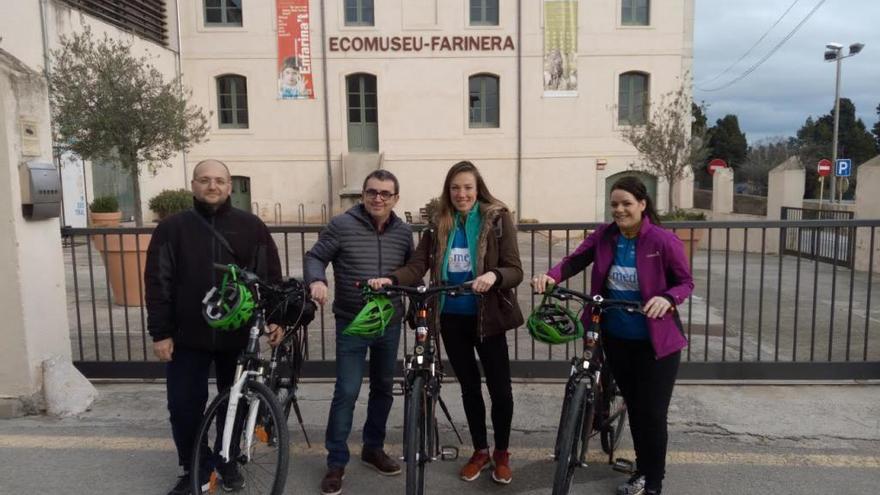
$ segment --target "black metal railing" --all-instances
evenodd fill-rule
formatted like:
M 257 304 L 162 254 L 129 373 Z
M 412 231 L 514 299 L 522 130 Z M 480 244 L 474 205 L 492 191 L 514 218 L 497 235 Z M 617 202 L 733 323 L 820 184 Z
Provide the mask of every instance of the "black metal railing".
M 874 239 L 880 220 L 801 220 L 793 221 L 721 222 L 677 222 L 664 225 L 685 237 L 695 281 L 694 295 L 678 309 L 690 345 L 683 351 L 681 376 L 693 378 L 765 378 L 769 379 L 880 378 L 880 317 L 872 309 L 874 258 L 868 254 L 880 250 Z M 130 234 L 141 238 L 150 234 L 151 228 L 77 229 L 63 229 L 72 345 L 75 363 L 89 376 L 162 376 L 162 369 L 152 356 L 143 306 L 118 306 L 118 297 L 109 286 L 106 265 L 130 266 L 115 258 L 100 254 L 94 245 Z M 540 302 L 527 283 L 571 252 L 599 223 L 559 224 L 522 224 L 517 228 L 525 279 L 515 292 L 524 314 Z M 537 345 L 522 327 L 508 333 L 513 371 L 519 377 L 562 377 L 567 372 L 563 363 L 573 355 L 574 347 Z M 784 251 L 789 234 L 802 239 L 805 232 L 833 232 L 852 230 L 853 268 L 809 257 L 802 249 L 788 255 Z M 312 376 L 334 376 L 335 326 L 329 306 L 322 309 L 310 326 L 305 373 Z M 286 276 L 302 277 L 302 256 L 316 240 L 322 226 L 271 226 Z M 589 269 L 565 282 L 570 288 L 589 290 Z M 140 280 L 142 275 L 130 269 L 124 280 Z M 400 353 L 408 348 L 409 332 L 405 332 Z M 413 225 L 416 241 L 424 226 Z M 143 293 L 137 293 L 129 299 L 138 302 Z M 693 233 L 703 233 L 700 240 L 693 239 Z
M 783 230 L 783 236 L 786 240 L 784 254 L 799 255 L 809 259 L 817 259 L 825 262 L 837 264 L 851 269 L 855 261 L 855 237 L 856 233 L 855 228 L 812 229 L 804 228 L 795 230 Z M 849 220 L 854 218 L 854 212 L 848 211 L 786 207 L 782 207 L 781 214 L 782 220 Z

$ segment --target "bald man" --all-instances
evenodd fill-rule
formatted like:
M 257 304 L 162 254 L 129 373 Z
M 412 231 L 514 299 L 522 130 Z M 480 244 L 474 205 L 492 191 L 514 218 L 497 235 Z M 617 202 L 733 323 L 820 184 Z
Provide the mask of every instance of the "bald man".
M 221 161 L 211 159 L 197 163 L 192 176 L 193 208 L 170 216 L 160 222 L 153 233 L 147 255 L 144 277 L 149 331 L 155 356 L 166 364 L 168 406 L 173 436 L 183 473 L 169 495 L 191 494 L 190 464 L 193 444 L 208 400 L 208 374 L 211 363 L 215 366 L 217 390 L 221 392 L 231 387 L 238 354 L 248 341 L 247 328 L 220 332 L 209 327 L 202 316 L 202 300 L 207 292 L 220 282 L 222 276 L 213 267 L 213 263 L 234 264 L 255 272 L 265 281 L 280 282 L 282 278 L 278 251 L 265 224 L 256 216 L 231 206 L 230 195 L 232 187 L 230 172 Z M 244 481 L 236 463 L 216 467 L 226 491 L 241 490 Z M 277 343 L 282 334 L 277 326 L 271 325 L 270 342 Z M 198 473 L 203 486 L 208 480 L 210 472 Z

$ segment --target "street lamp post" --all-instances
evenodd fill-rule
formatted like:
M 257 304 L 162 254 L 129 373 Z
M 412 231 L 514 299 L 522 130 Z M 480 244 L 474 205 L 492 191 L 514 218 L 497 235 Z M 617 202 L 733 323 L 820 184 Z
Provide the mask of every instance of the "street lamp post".
M 826 50 L 824 54 L 824 58 L 826 62 L 836 61 L 836 76 L 835 93 L 834 116 L 833 131 L 832 154 L 832 166 L 834 170 L 830 177 L 830 202 L 834 204 L 836 193 L 836 172 L 838 153 L 839 104 L 840 96 L 841 68 L 841 63 L 843 59 L 856 55 L 863 49 L 864 43 L 854 43 L 849 46 L 849 52 L 846 56 L 842 54 L 843 49 L 843 45 L 839 43 L 831 42 L 826 44 Z

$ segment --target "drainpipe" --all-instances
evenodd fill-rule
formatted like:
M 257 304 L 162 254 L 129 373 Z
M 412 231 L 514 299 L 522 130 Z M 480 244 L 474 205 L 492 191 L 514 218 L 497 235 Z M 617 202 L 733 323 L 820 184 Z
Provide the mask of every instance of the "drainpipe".
M 176 28 L 176 32 L 177 50 L 176 54 L 178 83 L 182 90 L 183 87 L 182 78 L 182 44 L 180 32 L 181 28 L 180 17 L 179 0 L 175 0 Z M 183 151 L 182 155 L 184 176 L 183 181 L 184 188 L 188 188 L 189 184 L 188 177 L 187 153 Z
M 516 195 L 516 222 L 518 223 L 522 216 L 522 143 L 523 139 L 522 132 L 522 0 L 517 0 L 517 161 L 516 184 L 517 188 Z
M 44 75 L 48 84 L 50 73 L 50 62 L 48 35 L 46 23 L 46 9 L 45 4 L 46 0 L 39 0 L 40 14 L 41 26 L 42 44 L 44 64 Z
M 322 63 L 323 79 L 322 84 L 324 96 L 323 98 L 325 146 L 327 181 L 327 186 L 328 208 L 332 213 L 333 201 L 332 173 L 329 121 L 329 106 L 327 58 L 328 58 L 326 42 L 327 37 L 325 20 L 326 16 L 325 1 L 321 0 L 320 4 L 321 12 L 321 29 Z

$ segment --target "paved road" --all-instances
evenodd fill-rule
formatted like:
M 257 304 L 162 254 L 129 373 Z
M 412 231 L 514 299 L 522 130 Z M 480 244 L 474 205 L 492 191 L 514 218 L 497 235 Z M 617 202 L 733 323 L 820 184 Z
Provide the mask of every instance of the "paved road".
M 822 494 L 874 494 L 880 475 L 880 384 L 859 384 L 808 386 L 728 385 L 678 385 L 670 412 L 671 434 L 666 494 L 752 494 L 775 493 Z M 0 494 L 165 494 L 177 473 L 166 417 L 163 384 L 99 384 L 101 395 L 92 410 L 77 418 L 31 417 L 0 421 Z M 517 383 L 514 389 L 516 408 L 511 446 L 514 481 L 509 487 L 496 486 L 486 476 L 469 485 L 456 479 L 460 462 L 438 462 L 428 466 L 429 494 L 447 494 L 465 490 L 472 493 L 549 494 L 554 464 L 547 458 L 554 438 L 562 387 L 562 383 Z M 290 423 L 294 445 L 288 489 L 289 494 L 315 494 L 324 468 L 323 432 L 332 384 L 314 382 L 304 384 L 301 403 L 312 446 L 306 447 L 299 427 Z M 347 468 L 345 494 L 403 493 L 403 477 L 381 478 L 357 462 Z M 611 493 L 623 477 L 609 468 L 600 458 L 592 457 L 593 465 L 577 471 L 572 493 Z M 402 424 L 401 401 L 396 401 L 389 424 L 388 451 L 399 456 Z M 454 382 L 443 389 L 459 429 L 464 427 L 464 416 Z M 356 427 L 364 422 L 366 388 L 356 410 Z M 358 452 L 359 430 L 352 435 L 352 450 Z M 454 442 L 447 426 L 441 434 L 445 442 Z M 625 435 L 622 455 L 629 455 L 630 444 Z

